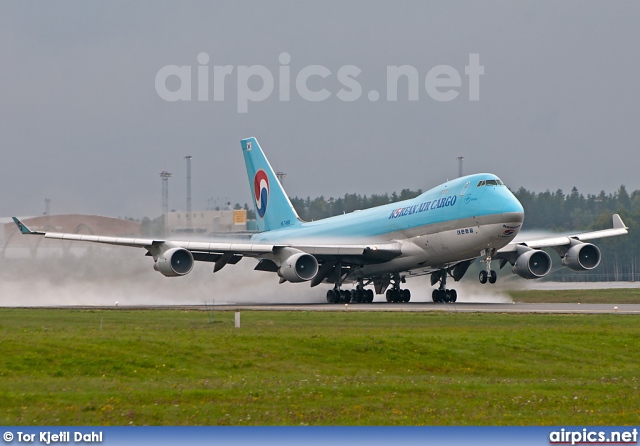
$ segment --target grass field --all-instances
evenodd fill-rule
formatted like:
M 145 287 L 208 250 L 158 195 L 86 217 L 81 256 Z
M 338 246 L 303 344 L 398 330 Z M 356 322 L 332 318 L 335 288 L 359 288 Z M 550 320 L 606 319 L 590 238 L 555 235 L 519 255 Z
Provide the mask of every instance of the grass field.
M 512 424 L 603 425 L 637 424 L 640 417 L 640 359 L 640 321 L 637 316 L 613 315 L 538 315 L 439 313 L 275 312 L 242 312 L 242 328 L 233 328 L 234 312 L 216 312 L 213 324 L 205 311 L 170 311 L 0 309 L 0 424 L 9 425 L 300 425 L 508 425 Z

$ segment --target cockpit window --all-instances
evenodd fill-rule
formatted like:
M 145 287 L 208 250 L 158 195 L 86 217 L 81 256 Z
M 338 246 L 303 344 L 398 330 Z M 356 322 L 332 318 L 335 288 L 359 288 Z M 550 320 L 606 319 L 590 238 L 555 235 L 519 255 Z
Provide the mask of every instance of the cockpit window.
M 477 185 L 477 187 L 486 186 L 503 186 L 504 184 L 501 180 L 497 179 L 495 180 L 481 180 Z

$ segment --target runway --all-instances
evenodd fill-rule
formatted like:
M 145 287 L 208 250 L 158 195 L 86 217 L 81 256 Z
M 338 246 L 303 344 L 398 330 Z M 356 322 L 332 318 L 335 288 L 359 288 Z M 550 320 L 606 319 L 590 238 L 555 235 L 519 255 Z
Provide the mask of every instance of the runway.
M 292 311 L 355 311 L 359 312 L 374 311 L 407 312 L 455 312 L 504 313 L 591 314 L 640 314 L 640 304 L 589 304 L 567 303 L 458 303 L 452 304 L 417 302 L 413 303 L 393 303 L 379 302 L 367 304 L 281 304 L 277 305 L 267 304 L 217 305 L 216 310 Z
M 117 310 L 175 310 L 228 311 L 311 311 L 338 312 L 425 312 L 474 313 L 571 314 L 640 314 L 640 304 L 590 304 L 568 303 L 460 303 L 450 304 L 426 302 L 404 303 L 388 303 L 384 302 L 341 304 L 309 303 L 289 303 L 277 304 L 269 303 L 249 302 L 240 304 L 229 303 L 212 305 L 144 305 L 92 306 L 80 305 L 36 307 L 31 306 L 21 308 L 94 309 Z

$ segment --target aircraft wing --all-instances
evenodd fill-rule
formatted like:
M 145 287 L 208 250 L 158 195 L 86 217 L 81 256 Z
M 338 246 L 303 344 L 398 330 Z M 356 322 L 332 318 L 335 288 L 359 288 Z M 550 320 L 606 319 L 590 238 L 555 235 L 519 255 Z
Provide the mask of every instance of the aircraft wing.
M 523 246 L 534 249 L 541 249 L 539 248 L 568 246 L 576 241 L 580 242 L 584 241 L 623 235 L 628 233 L 628 228 L 623 222 L 619 214 L 613 214 L 612 219 L 613 223 L 613 227 L 609 229 L 551 237 L 536 238 L 531 240 L 517 240 L 512 242 L 503 248 L 497 251 L 498 254 L 507 254 L 517 251 L 517 246 Z
M 542 277 L 548 273 L 551 267 L 551 260 L 547 254 L 540 250 L 544 248 L 553 248 L 563 260 L 563 264 L 573 270 L 578 271 L 593 269 L 600 263 L 600 252 L 596 246 L 586 243 L 585 241 L 627 234 L 628 230 L 617 213 L 612 216 L 613 227 L 609 229 L 572 234 L 538 238 L 534 238 L 530 240 L 515 240 L 496 252 L 493 257 L 500 260 L 500 269 L 509 263 L 521 271 L 515 272 L 522 277 L 530 279 Z M 522 258 L 522 262 L 518 266 L 518 259 Z
M 387 261 L 402 254 L 400 243 L 364 244 L 278 244 L 188 241 L 105 236 L 65 233 L 33 231 L 18 219 L 12 217 L 22 234 L 38 235 L 51 239 L 88 242 L 122 246 L 143 248 L 147 249 L 149 255 L 155 255 L 167 249 L 174 248 L 182 248 L 191 252 L 194 260 L 216 262 L 214 272 L 219 270 L 228 263 L 235 264 L 244 256 L 253 257 L 259 257 L 270 254 L 274 254 L 285 248 L 292 248 L 313 255 L 320 261 L 339 260 L 356 263 L 377 263 Z

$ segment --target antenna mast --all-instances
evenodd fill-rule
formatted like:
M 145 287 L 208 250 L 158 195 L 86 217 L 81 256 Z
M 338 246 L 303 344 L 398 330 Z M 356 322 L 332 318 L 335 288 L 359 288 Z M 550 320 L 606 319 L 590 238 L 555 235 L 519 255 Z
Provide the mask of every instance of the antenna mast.
M 168 179 L 174 175 L 172 173 L 165 171 L 161 171 L 160 175 L 162 183 L 162 211 L 164 215 L 168 213 Z
M 191 162 L 192 156 L 188 155 L 185 157 L 187 164 L 187 210 L 186 208 L 187 216 L 187 225 L 188 229 L 192 229 L 192 209 L 191 202 L 192 204 L 191 183 Z
M 463 175 L 463 161 L 464 157 L 462 156 L 458 156 L 457 158 L 459 162 L 459 173 L 458 177 L 462 177 Z

